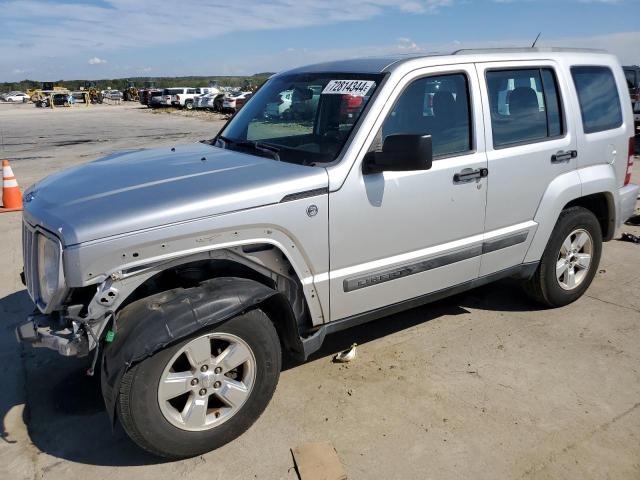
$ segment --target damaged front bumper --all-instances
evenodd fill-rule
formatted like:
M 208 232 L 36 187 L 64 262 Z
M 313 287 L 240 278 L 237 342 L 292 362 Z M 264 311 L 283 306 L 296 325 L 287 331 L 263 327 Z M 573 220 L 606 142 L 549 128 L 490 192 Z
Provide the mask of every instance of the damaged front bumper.
M 27 322 L 17 327 L 16 334 L 19 341 L 29 343 L 34 347 L 39 348 L 47 348 L 57 351 L 60 355 L 67 356 L 84 356 L 88 354 L 89 350 L 89 342 L 87 337 L 70 319 L 58 314 L 47 315 L 35 312 L 27 317 Z

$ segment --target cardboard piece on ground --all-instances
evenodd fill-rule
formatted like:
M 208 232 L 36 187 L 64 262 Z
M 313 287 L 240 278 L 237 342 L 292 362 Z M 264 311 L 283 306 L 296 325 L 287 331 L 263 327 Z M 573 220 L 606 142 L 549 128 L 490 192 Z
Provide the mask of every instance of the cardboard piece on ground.
M 329 441 L 324 442 L 308 443 L 291 449 L 300 480 L 347 480 L 347 475 L 334 447 Z

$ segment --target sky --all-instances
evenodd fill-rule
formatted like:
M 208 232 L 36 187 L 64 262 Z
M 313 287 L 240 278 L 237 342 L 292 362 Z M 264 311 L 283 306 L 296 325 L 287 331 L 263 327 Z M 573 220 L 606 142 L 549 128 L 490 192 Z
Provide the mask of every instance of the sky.
M 539 46 L 569 46 L 605 49 L 617 55 L 623 64 L 640 64 L 640 0 L 290 0 L 258 1 L 183 0 L 170 2 L 158 0 L 0 0 L 0 81 L 82 79 L 201 75 L 207 76 L 244 75 L 267 71 L 272 72 L 319 61 L 385 54 L 421 52 L 450 52 L 460 48 L 529 46 L 541 31 Z

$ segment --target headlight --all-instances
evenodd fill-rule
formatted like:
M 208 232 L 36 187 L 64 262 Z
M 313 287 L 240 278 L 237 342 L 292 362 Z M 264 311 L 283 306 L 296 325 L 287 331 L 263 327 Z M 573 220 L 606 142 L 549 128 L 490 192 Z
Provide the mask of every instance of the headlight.
M 38 259 L 37 263 L 38 279 L 38 288 L 40 300 L 46 305 L 51 301 L 53 295 L 57 293 L 60 287 L 60 249 L 59 244 L 42 234 L 38 234 Z

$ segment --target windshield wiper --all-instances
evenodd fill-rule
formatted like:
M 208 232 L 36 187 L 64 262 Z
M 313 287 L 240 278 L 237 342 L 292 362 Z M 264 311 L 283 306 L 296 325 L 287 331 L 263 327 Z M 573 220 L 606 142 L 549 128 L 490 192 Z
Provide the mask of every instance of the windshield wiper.
M 231 139 L 227 137 L 222 136 L 217 137 L 224 142 L 229 144 L 236 145 L 242 147 L 249 147 L 257 151 L 269 154 L 274 160 L 280 161 L 279 152 L 280 151 L 277 147 L 270 145 L 257 141 L 251 141 Z

